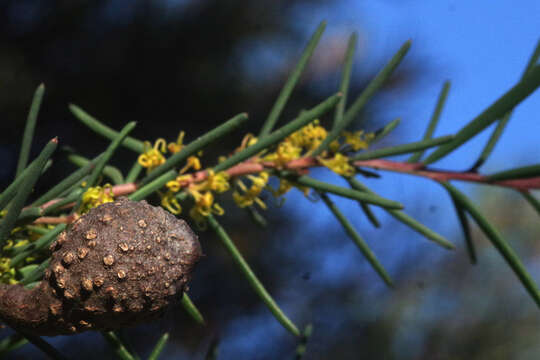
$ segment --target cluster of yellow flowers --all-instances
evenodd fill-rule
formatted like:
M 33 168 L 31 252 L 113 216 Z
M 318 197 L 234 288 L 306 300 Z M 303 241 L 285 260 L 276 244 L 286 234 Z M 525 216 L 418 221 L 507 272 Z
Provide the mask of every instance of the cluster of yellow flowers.
M 39 239 L 42 235 L 29 229 L 26 227 L 16 227 L 11 231 L 12 237 L 6 241 L 6 244 L 2 247 L 3 253 L 8 253 L 16 249 L 26 245 Z M 14 267 L 11 266 L 11 257 L 0 257 L 0 283 L 10 284 L 14 284 L 18 283 L 17 276 L 17 271 L 22 267 L 35 262 L 36 258 L 35 256 L 27 256 L 24 260 Z M 53 225 L 38 225 L 48 229 L 52 229 Z
M 166 184 L 166 191 L 159 193 L 162 206 L 175 214 L 181 213 L 182 209 L 177 199 L 178 192 L 183 189 L 189 192 L 195 203 L 188 213 L 200 226 L 204 226 L 205 218 L 210 214 L 222 215 L 225 211 L 215 200 L 215 195 L 228 191 L 231 187 L 229 175 L 225 172 L 214 173 L 213 170 L 208 170 L 204 181 L 195 183 L 192 175 L 186 173 L 190 170 L 199 171 L 202 167 L 199 157 L 203 154 L 198 152 L 197 156 L 190 156 L 176 178 Z M 285 168 L 288 163 L 299 158 L 308 156 L 316 150 L 328 135 L 328 131 L 315 120 L 287 137 L 277 145 L 272 152 L 262 152 L 254 161 L 272 163 L 274 168 L 280 169 Z M 285 179 L 280 179 L 278 189 L 272 189 L 268 183 L 270 176 L 270 171 L 263 171 L 256 175 L 247 175 L 240 178 L 234 179 L 234 190 L 232 194 L 233 199 L 238 206 L 242 208 L 256 204 L 262 209 L 266 209 L 266 205 L 260 196 L 263 190 L 267 189 L 276 197 L 280 197 L 287 193 L 294 185 Z M 343 132 L 341 137 L 330 144 L 329 149 L 317 158 L 320 164 L 340 175 L 353 175 L 355 171 L 348 158 L 340 149 L 357 151 L 368 147 L 369 143 L 373 138 L 373 134 L 367 134 L 362 131 Z M 145 152 L 139 156 L 138 161 L 149 172 L 165 162 L 167 152 L 173 154 L 181 150 L 184 146 L 183 141 L 185 134 L 182 130 L 176 142 L 167 144 L 165 140 L 160 138 L 153 145 L 149 142 L 145 142 Z M 258 139 L 251 134 L 247 134 L 236 152 L 240 151 L 256 143 Z M 307 197 L 309 188 L 299 188 Z
M 1 257 L 0 260 L 0 281 L 1 283 L 10 284 L 16 284 L 17 280 L 15 278 L 16 273 L 16 269 L 10 266 L 11 259 L 7 257 Z
M 269 178 L 269 172 L 264 171 L 260 173 L 259 172 L 259 176 L 249 175 L 246 177 L 251 181 L 251 185 L 248 189 L 246 186 L 242 181 L 243 180 L 238 180 L 236 183 L 238 187 L 242 192 L 242 193 L 236 189 L 233 193 L 233 199 L 239 207 L 244 207 L 253 205 L 255 203 L 261 207 L 262 209 L 266 209 L 266 205 L 259 197 L 260 194 L 267 185 Z
M 87 213 L 90 209 L 105 203 L 112 202 L 114 201 L 114 197 L 111 184 L 108 183 L 103 186 L 97 186 L 88 188 L 82 196 L 81 209 L 80 207 L 79 213 Z M 83 182 L 82 186 L 85 186 L 85 183 Z
M 144 143 L 144 152 L 139 156 L 138 161 L 141 166 L 147 169 L 147 173 L 166 162 L 166 159 L 164 155 L 168 152 L 174 154 L 180 151 L 184 147 L 183 140 L 185 135 L 185 131 L 181 131 L 176 142 L 167 144 L 166 140 L 160 137 L 152 146 L 150 142 L 146 141 Z M 183 173 L 192 168 L 195 170 L 199 170 L 201 166 L 199 158 L 196 156 L 190 156 L 187 161 L 186 166 L 179 173 Z M 197 155 L 201 156 L 202 152 Z

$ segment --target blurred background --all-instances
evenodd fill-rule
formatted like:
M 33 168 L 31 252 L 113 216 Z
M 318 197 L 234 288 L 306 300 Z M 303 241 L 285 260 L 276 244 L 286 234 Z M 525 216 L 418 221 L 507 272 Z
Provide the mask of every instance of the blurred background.
M 0 3 L 0 188 L 6 186 L 13 176 L 27 112 L 36 86 L 43 81 L 47 88 L 38 121 L 34 155 L 54 136 L 86 157 L 93 157 L 109 143 L 80 124 L 68 111 L 68 103 L 75 103 L 116 130 L 132 119 L 139 123 L 132 136 L 152 141 L 161 136 L 174 141 L 179 131 L 186 130 L 188 142 L 239 112 L 251 114 L 246 131 L 257 132 L 312 32 L 323 18 L 328 21 L 326 32 L 280 120 L 285 121 L 337 91 L 340 69 L 349 34 L 357 30 L 359 38 L 349 99 L 353 99 L 405 40 L 413 39 L 413 47 L 390 81 L 358 118 L 353 127 L 372 131 L 399 116 L 402 124 L 381 146 L 420 140 L 444 80 L 453 82 L 436 136 L 454 133 L 512 86 L 519 78 L 539 38 L 540 3 L 536 1 L 496 1 L 488 3 L 457 1 L 353 1 L 349 0 L 281 1 L 135 0 L 53 1 L 5 0 Z M 406 212 L 456 243 L 457 251 L 445 251 L 373 207 L 383 227 L 374 230 L 355 202 L 334 197 L 396 281 L 394 290 L 386 288 L 322 203 L 312 203 L 293 190 L 281 208 L 273 205 L 264 213 L 270 225 L 266 230 L 251 224 L 248 215 L 225 199 L 223 223 L 250 264 L 285 312 L 299 325 L 314 324 L 305 359 L 539 359 L 540 312 L 510 269 L 481 233 L 473 228 L 480 263 L 471 266 L 465 252 L 462 234 L 449 199 L 441 187 L 426 180 L 384 173 L 382 178 L 366 181 L 379 194 L 405 203 Z M 189 293 L 209 324 L 201 329 L 179 307 L 158 322 L 121 332 L 143 358 L 164 331 L 172 333 L 162 359 L 204 359 L 212 340 L 219 339 L 219 359 L 293 359 L 297 342 L 264 308 L 211 231 L 199 233 L 207 257 L 199 264 Z M 507 190 L 459 184 L 461 189 L 472 196 L 525 262 L 533 277 L 540 283 L 540 220 L 519 195 Z M 540 92 L 536 92 L 517 108 L 502 139 L 481 171 L 486 173 L 539 162 Z M 113 359 L 114 355 L 98 333 L 47 339 L 71 359 Z M 465 171 L 473 164 L 487 139 L 488 131 L 436 165 L 442 168 Z M 45 190 L 75 168 L 58 152 L 53 166 L 35 189 Z M 205 152 L 204 164 L 213 165 L 217 156 L 238 146 L 244 132 L 237 133 Z M 30 344 L 10 354 L 12 359 L 38 359 L 43 355 Z M 125 149 L 118 152 L 113 163 L 127 171 L 137 157 Z M 341 183 L 327 171 L 312 174 L 319 179 Z

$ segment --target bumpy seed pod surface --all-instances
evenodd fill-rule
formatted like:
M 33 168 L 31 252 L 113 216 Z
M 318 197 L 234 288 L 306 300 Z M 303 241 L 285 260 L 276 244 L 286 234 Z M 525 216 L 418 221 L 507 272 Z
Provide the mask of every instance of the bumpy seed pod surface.
M 194 266 L 203 255 L 197 237 L 185 222 L 160 208 L 151 206 L 144 201 L 135 202 L 122 198 L 112 203 L 107 203 L 92 209 L 75 222 L 51 244 L 52 258 L 43 281 L 30 291 L 19 285 L 0 286 L 0 317 L 11 326 L 28 333 L 50 336 L 64 334 L 71 334 L 88 330 L 106 330 L 126 327 L 150 320 L 160 315 L 172 303 L 181 297 Z

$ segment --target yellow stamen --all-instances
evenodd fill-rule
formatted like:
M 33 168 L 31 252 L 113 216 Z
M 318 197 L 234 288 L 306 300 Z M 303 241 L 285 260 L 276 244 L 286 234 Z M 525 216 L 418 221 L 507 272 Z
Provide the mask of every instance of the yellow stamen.
M 350 176 L 354 175 L 354 168 L 349 162 L 349 158 L 339 153 L 336 153 L 333 158 L 327 159 L 319 158 L 319 162 L 331 170 L 340 175 Z

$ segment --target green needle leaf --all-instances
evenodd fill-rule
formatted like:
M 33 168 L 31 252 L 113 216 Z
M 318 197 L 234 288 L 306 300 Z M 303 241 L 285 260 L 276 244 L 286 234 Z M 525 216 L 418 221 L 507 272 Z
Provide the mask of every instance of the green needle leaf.
M 40 161 L 38 157 L 30 163 L 30 165 L 26 167 L 18 177 L 5 189 L 0 196 L 0 209 L 3 209 L 13 198 L 21 187 L 24 180 L 30 172 L 32 172 L 38 162 Z M 44 172 L 42 168 L 40 175 Z M 43 167 L 43 169 L 46 165 L 47 161 Z
M 93 170 L 98 160 L 101 155 L 98 156 L 76 171 L 74 172 L 52 188 L 32 203 L 32 206 L 39 206 L 49 201 L 54 199 L 62 194 L 62 193 L 78 183 L 87 175 Z
M 100 332 L 114 350 L 116 354 L 120 359 L 125 360 L 135 360 L 135 358 L 127 349 L 118 337 L 113 331 L 108 331 L 110 332 Z
M 451 198 L 455 208 L 458 219 L 462 228 L 465 239 L 467 251 L 468 252 L 469 258 L 472 264 L 476 264 L 477 260 L 475 248 L 470 229 L 470 225 L 465 211 L 462 207 L 459 202 L 455 200 L 453 196 Z
M 169 333 L 165 332 L 160 338 L 156 344 L 149 357 L 148 356 L 148 360 L 158 360 L 159 357 L 165 346 L 167 342 L 169 337 Z
M 120 133 L 105 125 L 87 113 L 76 105 L 70 103 L 69 107 L 70 111 L 74 114 L 76 118 L 82 122 L 85 125 L 98 134 L 110 140 L 114 140 Z M 142 153 L 144 150 L 144 146 L 143 142 L 132 137 L 126 137 L 122 142 L 123 146 L 137 153 Z
M 205 360 L 216 360 L 218 359 L 219 351 L 219 342 L 220 344 L 219 338 L 215 337 L 214 337 L 211 342 L 207 351 L 205 358 Z
M 536 211 L 540 216 L 540 201 L 533 196 L 530 192 L 526 191 L 520 191 L 520 192 L 527 201 Z
M 373 150 L 361 153 L 353 156 L 352 159 L 354 161 L 375 159 L 397 155 L 404 154 L 426 149 L 453 141 L 454 137 L 450 135 L 448 136 L 444 136 L 433 139 L 424 140 L 416 142 Z
M 538 60 L 540 59 L 540 40 L 539 40 L 528 62 L 523 75 L 524 76 L 528 74 L 534 66 L 538 64 Z
M 477 160 L 473 166 L 472 165 L 471 171 L 476 171 L 487 159 L 492 152 L 495 146 L 503 132 L 512 114 L 512 110 L 511 112 L 506 113 L 503 117 L 498 123 L 495 129 L 491 135 L 482 152 Z M 538 61 L 538 59 L 540 56 L 540 41 L 539 41 L 522 75 L 521 79 L 529 73 L 529 72 Z
M 9 235 L 26 201 L 39 177 L 44 166 L 56 148 L 58 143 L 57 138 L 54 138 L 47 144 L 39 155 L 34 165 L 29 170 L 28 174 L 22 180 L 21 185 L 8 208 L 7 213 L 0 224 L 0 244 L 3 244 Z
M 129 122 L 114 139 L 103 154 L 99 159 L 89 178 L 83 191 L 83 194 L 90 188 L 96 185 L 98 181 L 99 177 L 102 173 L 107 163 L 112 157 L 116 150 L 127 136 L 134 128 L 136 126 L 136 122 Z M 82 197 L 78 199 L 78 200 L 74 208 L 76 210 L 78 209 L 82 201 Z
M 343 94 L 341 101 L 336 105 L 335 111 L 333 127 L 337 126 L 341 122 L 344 114 L 350 82 L 353 60 L 358 36 L 356 32 L 353 32 L 349 38 L 347 50 L 345 56 L 344 65 L 341 80 L 339 91 Z
M 270 134 L 276 123 L 303 71 L 318 43 L 326 26 L 326 22 L 322 21 L 315 32 L 312 36 L 301 56 L 299 61 L 283 87 L 262 128 L 259 134 L 259 140 Z
M 540 65 L 536 65 L 519 82 L 458 132 L 452 142 L 440 147 L 427 157 L 423 162 L 425 165 L 430 164 L 446 156 L 455 149 L 463 144 L 475 136 L 502 116 L 511 110 L 526 98 L 540 86 Z
M 205 326 L 205 322 L 204 318 L 201 313 L 186 293 L 184 291 L 181 301 L 181 303 L 184 308 L 188 313 L 195 321 L 197 323 L 200 325 Z
M 118 168 L 109 165 L 105 165 L 103 169 L 103 175 L 107 176 L 115 184 L 123 184 L 124 180 L 123 176 L 121 172 Z M 80 155 L 74 154 L 69 154 L 67 157 L 69 161 L 78 166 L 83 167 L 89 164 L 92 161 Z
M 215 218 L 211 213 L 207 218 L 209 225 L 221 241 L 246 278 L 253 289 L 269 309 L 276 319 L 290 332 L 297 337 L 301 335 L 300 332 L 294 323 L 287 317 L 261 283 L 238 250 L 232 240 Z
M 311 323 L 305 326 L 302 336 L 302 338 L 296 349 L 296 353 L 295 360 L 301 360 L 305 354 L 307 347 L 307 343 L 311 336 L 313 331 L 313 326 Z
M 37 88 L 34 94 L 27 120 L 24 133 L 18 162 L 16 172 L 16 178 L 20 175 L 27 165 L 30 153 L 34 131 L 38 115 L 42 100 L 44 94 L 45 88 L 44 84 L 40 84 Z
M 83 190 L 84 189 L 78 188 L 71 192 L 70 194 L 51 205 L 45 208 L 39 216 L 42 216 L 51 214 L 60 209 L 66 205 L 77 201 L 81 196 L 83 194 Z
M 337 93 L 313 108 L 307 111 L 303 112 L 296 118 L 287 124 L 263 138 L 259 140 L 254 144 L 231 156 L 224 161 L 215 166 L 213 170 L 217 173 L 217 172 L 225 170 L 255 155 L 261 151 L 267 149 L 268 147 L 277 143 L 292 133 L 313 121 L 327 112 L 337 104 L 341 97 L 341 93 Z
M 330 199 L 325 193 L 319 192 L 320 196 L 330 210 L 340 223 L 349 237 L 350 237 L 374 269 L 389 287 L 394 287 L 391 279 L 387 272 L 367 244 L 357 232 L 352 225 L 335 204 Z
M 140 188 L 136 191 L 128 196 L 128 198 L 134 201 L 139 201 L 146 198 L 151 194 L 162 188 L 168 182 L 176 178 L 177 176 L 177 171 L 173 170 L 170 170 L 156 179 L 151 182 Z
M 517 179 L 528 178 L 533 177 L 540 176 L 540 164 L 536 164 L 534 165 L 526 166 L 498 172 L 494 174 L 488 176 L 488 181 L 499 181 Z
M 537 286 L 534 281 L 528 273 L 526 269 L 517 255 L 509 245 L 505 241 L 499 233 L 485 218 L 469 199 L 455 187 L 446 182 L 441 182 L 441 184 L 460 205 L 468 212 L 490 241 L 503 257 L 517 276 L 538 306 L 540 307 L 540 294 Z
M 136 181 L 141 172 L 143 168 L 139 163 L 137 158 L 137 160 L 134 163 L 128 174 L 125 179 L 126 183 L 131 183 Z
M 438 123 L 443 108 L 447 98 L 450 87 L 450 82 L 446 81 L 443 86 L 438 98 L 436 106 L 424 135 L 423 140 L 431 139 L 434 132 Z M 413 163 L 418 162 L 422 157 L 424 153 L 424 150 L 421 150 L 412 155 L 408 160 L 408 162 Z
M 54 229 L 50 230 L 47 234 L 42 236 L 37 240 L 24 246 L 19 247 L 15 248 L 13 253 L 15 256 L 11 258 L 10 263 L 10 267 L 15 267 L 20 263 L 26 258 L 34 253 L 39 251 L 49 246 L 62 231 L 66 228 L 66 224 L 58 224 Z
M 379 141 L 381 140 L 394 130 L 400 124 L 401 120 L 400 118 L 397 118 L 386 125 L 382 128 L 376 131 L 375 133 L 375 137 L 371 141 L 370 143 L 374 143 Z
M 253 206 L 247 206 L 245 208 L 253 222 L 257 224 L 258 226 L 262 228 L 266 228 L 268 225 L 267 221 L 261 213 Z
M 45 354 L 50 358 L 56 360 L 67 360 L 67 358 L 61 354 L 58 350 L 51 345 L 40 337 L 38 336 L 27 334 L 23 332 L 20 332 L 28 341 L 38 348 Z
M 379 228 L 380 226 L 380 224 L 378 220 L 368 205 L 363 202 L 359 201 L 358 203 L 369 221 L 374 227 Z
M 28 343 L 28 341 L 22 334 L 18 333 L 14 334 L 13 334 L 6 337 L 0 341 L 0 358 L 2 358 L 8 354 L 11 351 L 15 350 Z
M 367 218 L 374 227 L 378 228 L 381 226 L 380 223 L 370 208 L 367 204 L 361 201 L 358 201 L 359 206 L 360 206 Z M 350 187 L 354 189 L 354 190 L 361 191 L 358 187 L 354 188 L 352 184 L 346 176 L 342 177 L 349 182 Z
M 92 172 L 85 188 L 86 191 L 88 188 L 96 185 L 98 179 L 107 163 L 112 157 L 114 153 L 127 136 L 136 126 L 136 122 L 129 122 L 116 136 L 106 150 L 103 155 L 99 159 L 93 171 Z
M 497 124 L 488 141 L 482 151 L 479 157 L 473 165 L 469 171 L 476 171 L 480 166 L 484 164 L 487 159 L 492 152 L 510 119 L 512 114 L 512 110 L 503 116 L 501 120 L 499 120 Z
M 294 174 L 283 172 L 278 175 L 287 179 L 287 180 L 302 186 L 306 186 L 315 190 L 332 193 L 341 196 L 386 208 L 398 209 L 402 209 L 403 205 L 398 202 L 380 197 L 374 194 L 347 188 L 341 187 L 314 179 L 304 175 L 302 176 L 297 176 Z
M 23 285 L 27 285 L 42 278 L 43 274 L 45 270 L 49 265 L 50 263 L 50 259 L 45 259 L 37 268 L 27 275 L 24 276 L 19 282 L 19 284 Z
M 166 162 L 156 168 L 145 177 L 139 182 L 143 185 L 147 184 L 184 161 L 190 156 L 196 153 L 208 145 L 225 136 L 238 128 L 246 122 L 248 118 L 247 113 L 241 113 L 226 121 L 226 122 L 193 141 L 184 147 L 179 151 L 166 160 Z
M 312 156 L 318 156 L 329 146 L 332 141 L 339 137 L 341 133 L 355 118 L 365 105 L 382 86 L 391 75 L 407 53 L 411 44 L 410 40 L 405 43 L 402 46 L 389 62 L 376 76 L 367 86 L 346 112 L 342 121 L 333 128 L 325 139 L 317 149 L 313 152 Z
M 450 250 L 454 249 L 454 245 L 440 235 L 425 226 L 402 211 L 398 210 L 382 208 L 399 221 L 408 226 L 412 229 L 423 235 L 428 239 L 433 241 L 439 245 Z M 369 194 L 374 194 L 369 188 L 353 177 L 346 178 L 350 185 L 355 189 L 359 191 L 363 191 Z

